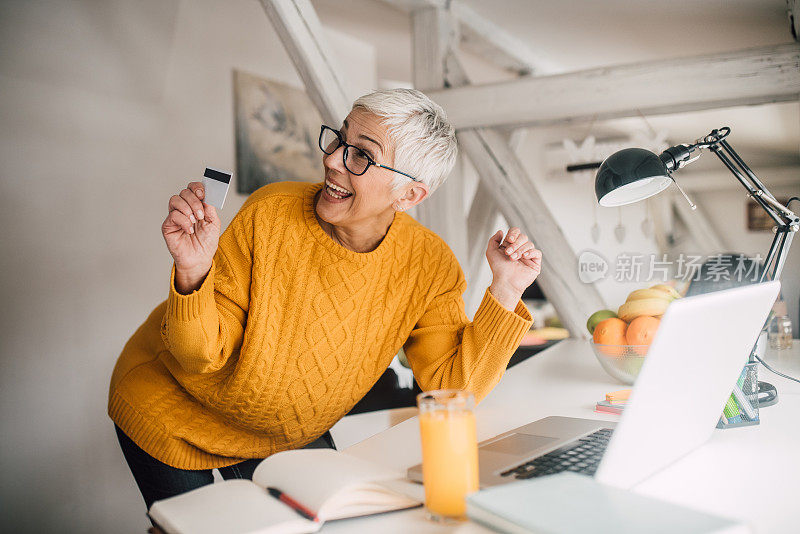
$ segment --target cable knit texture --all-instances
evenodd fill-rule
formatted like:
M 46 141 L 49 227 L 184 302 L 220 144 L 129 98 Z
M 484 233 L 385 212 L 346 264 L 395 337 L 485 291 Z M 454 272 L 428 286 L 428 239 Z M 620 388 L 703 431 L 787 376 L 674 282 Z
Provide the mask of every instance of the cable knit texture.
M 276 452 L 301 447 L 327 431 L 367 393 L 403 345 L 417 381 L 423 389 L 460 388 L 471 390 L 480 400 L 495 386 L 532 320 L 521 300 L 513 312 L 502 307 L 487 290 L 472 323 L 466 318 L 462 296 L 467 284 L 457 261 L 443 240 L 405 213 L 397 213 L 382 243 L 370 253 L 355 253 L 336 244 L 322 229 L 314 214 L 315 196 L 323 184 L 284 182 L 267 185 L 250 196 L 222 236 L 210 271 L 199 290 L 184 296 L 174 290 L 174 274 L 167 300 L 160 304 L 127 342 L 111 376 L 108 412 L 113 421 L 146 452 L 170 466 L 185 469 L 205 469 L 229 465 L 250 458 L 264 458 Z

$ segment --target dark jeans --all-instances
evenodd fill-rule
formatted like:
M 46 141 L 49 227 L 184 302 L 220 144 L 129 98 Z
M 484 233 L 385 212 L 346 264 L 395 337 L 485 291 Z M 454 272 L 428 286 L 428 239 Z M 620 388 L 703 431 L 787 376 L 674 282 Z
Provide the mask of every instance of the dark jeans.
M 211 469 L 199 470 L 187 470 L 175 468 L 161 462 L 151 456 L 132 441 L 119 427 L 115 425 L 117 436 L 123 453 L 139 489 L 143 497 L 148 511 L 154 501 L 173 496 L 213 483 L 214 479 Z M 230 466 L 218 468 L 220 473 L 225 480 L 239 478 L 252 479 L 255 468 L 263 459 L 250 459 Z M 325 432 L 320 438 L 303 448 L 330 448 L 335 449 L 335 445 L 329 432 Z

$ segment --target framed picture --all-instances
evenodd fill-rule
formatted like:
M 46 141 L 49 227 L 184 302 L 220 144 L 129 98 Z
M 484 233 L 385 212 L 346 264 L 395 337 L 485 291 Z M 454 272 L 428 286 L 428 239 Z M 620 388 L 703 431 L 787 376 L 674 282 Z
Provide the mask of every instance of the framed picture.
M 760 205 L 753 200 L 748 200 L 747 205 L 747 229 L 750 231 L 771 231 L 776 224 L 767 214 Z M 783 205 L 786 206 L 788 202 L 788 198 L 780 198 L 776 197 L 776 200 Z
M 236 151 L 237 191 L 241 194 L 249 194 L 265 184 L 279 181 L 294 180 L 314 182 L 323 180 L 322 152 L 318 149 L 318 139 L 321 123 L 320 115 L 304 91 L 282 83 L 267 80 L 239 70 L 234 70 L 235 139 Z

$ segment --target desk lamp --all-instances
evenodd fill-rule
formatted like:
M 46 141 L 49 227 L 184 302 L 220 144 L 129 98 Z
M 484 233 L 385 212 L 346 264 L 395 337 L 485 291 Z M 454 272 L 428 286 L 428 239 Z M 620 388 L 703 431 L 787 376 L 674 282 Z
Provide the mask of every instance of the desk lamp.
M 775 235 L 769 250 L 759 281 L 779 280 L 794 234 L 800 230 L 800 218 L 787 207 L 779 203 L 725 139 L 732 132 L 729 127 L 711 130 L 708 135 L 692 144 L 680 144 L 667 149 L 659 155 L 644 149 L 632 148 L 620 150 L 604 160 L 596 174 L 595 191 L 600 206 L 613 207 L 641 201 L 663 191 L 673 182 L 692 208 L 696 207 L 672 177 L 672 172 L 680 169 L 699 158 L 701 149 L 707 148 L 713 152 L 775 223 L 774 231 Z M 750 361 L 758 357 L 753 349 Z M 768 369 L 773 370 L 761 361 Z

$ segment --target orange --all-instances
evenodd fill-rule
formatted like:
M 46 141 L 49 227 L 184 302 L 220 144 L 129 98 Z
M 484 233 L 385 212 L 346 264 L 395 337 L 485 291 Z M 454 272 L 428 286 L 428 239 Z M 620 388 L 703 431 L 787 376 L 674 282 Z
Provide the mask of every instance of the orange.
M 649 346 L 653 340 L 660 324 L 660 319 L 650 316 L 643 315 L 634 319 L 629 325 L 626 334 L 627 343 L 630 345 Z M 636 352 L 643 352 L 640 347 Z
M 618 318 L 609 318 L 602 321 L 597 324 L 593 333 L 593 339 L 596 344 L 605 345 L 619 346 L 627 344 L 626 333 L 628 326 L 624 321 Z M 601 350 L 609 356 L 621 356 L 625 348 L 605 347 Z

